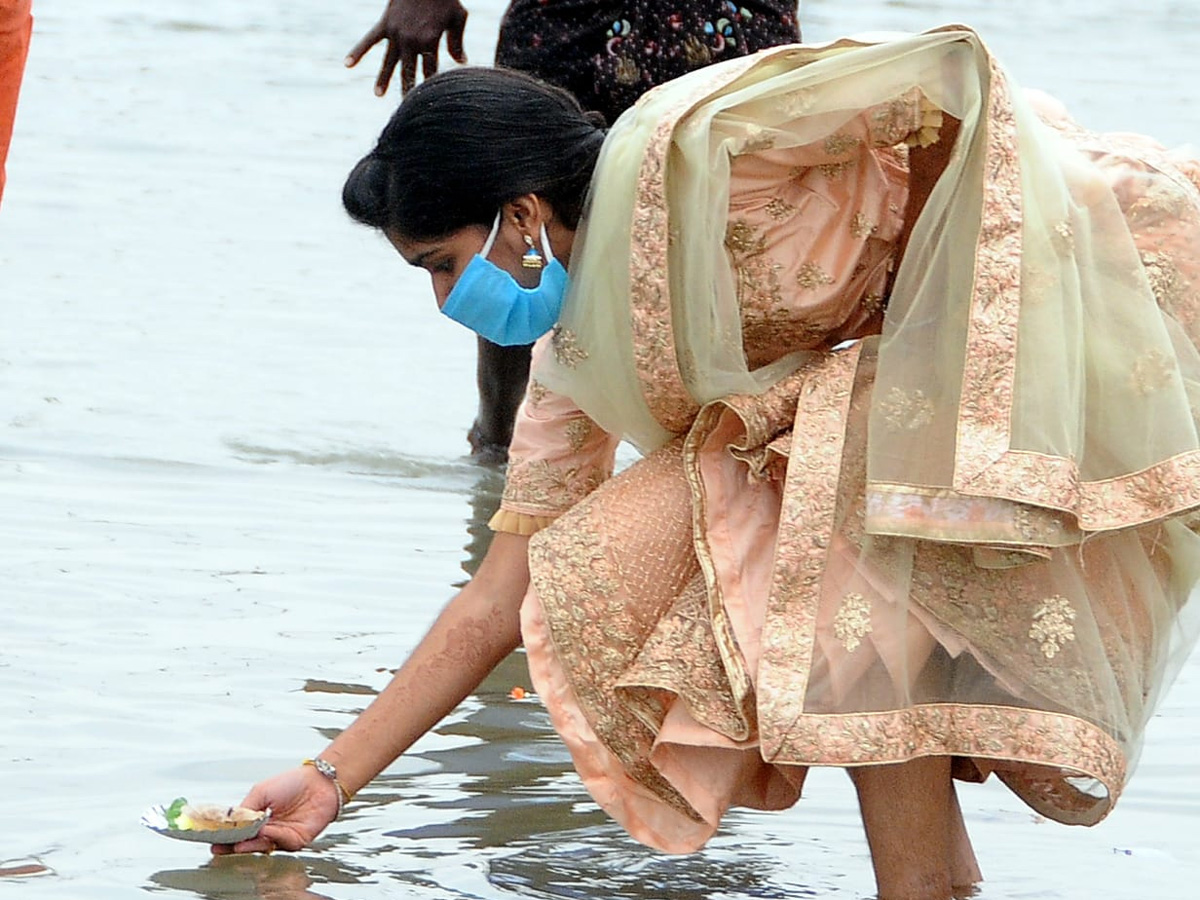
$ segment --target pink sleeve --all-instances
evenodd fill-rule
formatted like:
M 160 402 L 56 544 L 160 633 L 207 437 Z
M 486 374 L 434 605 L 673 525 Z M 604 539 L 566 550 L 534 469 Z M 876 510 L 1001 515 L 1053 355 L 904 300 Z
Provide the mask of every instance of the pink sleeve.
M 611 476 L 618 439 L 598 426 L 569 398 L 547 389 L 532 379 L 517 415 L 500 511 L 491 522 L 493 529 L 524 534 L 532 533 L 569 509 Z M 546 346 L 543 340 L 535 349 L 535 372 L 537 355 Z

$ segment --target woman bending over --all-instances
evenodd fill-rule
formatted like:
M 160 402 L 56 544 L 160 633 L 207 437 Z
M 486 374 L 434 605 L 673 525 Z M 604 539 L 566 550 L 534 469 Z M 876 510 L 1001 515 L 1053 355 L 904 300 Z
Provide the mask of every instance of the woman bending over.
M 996 777 L 1044 817 L 1091 825 L 1109 813 L 1130 776 L 1149 718 L 1195 640 L 1200 540 L 1190 527 L 1200 506 L 1197 331 L 1200 206 L 1196 163 L 1139 137 L 1087 134 L 1047 97 L 1022 94 L 972 31 L 956 27 L 883 42 L 781 47 L 695 72 L 648 93 L 605 135 L 567 95 L 516 73 L 471 68 L 433 77 L 410 94 L 344 187 L 351 216 L 382 231 L 406 260 L 429 271 L 440 309 L 497 344 L 537 341 L 531 387 L 519 415 L 495 538 L 485 561 L 373 704 L 320 754 L 324 771 L 304 765 L 256 785 L 245 802 L 275 816 L 241 851 L 302 848 L 336 817 L 341 805 L 462 700 L 523 639 L 534 683 L 590 792 L 638 840 L 673 853 L 701 848 L 730 806 L 781 810 L 798 800 L 809 766 L 844 766 L 855 784 L 882 900 L 942 898 L 981 879 L 956 798 L 955 783 Z M 644 458 L 611 478 L 618 440 L 638 446 Z

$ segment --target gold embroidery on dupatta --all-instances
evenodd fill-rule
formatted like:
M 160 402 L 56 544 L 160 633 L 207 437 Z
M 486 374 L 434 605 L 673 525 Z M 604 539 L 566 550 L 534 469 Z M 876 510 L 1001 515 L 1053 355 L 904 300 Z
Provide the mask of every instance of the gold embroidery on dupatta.
M 1028 759 L 1032 753 L 1047 773 L 1040 778 L 1030 773 L 1001 771 L 1000 776 L 1019 797 L 1040 813 L 1069 824 L 1091 825 L 1101 820 L 1119 798 L 1126 776 L 1125 758 L 1120 745 L 1101 729 L 1073 716 L 1008 707 L 938 704 L 886 712 L 800 717 L 771 760 L 776 763 L 842 766 L 869 763 L 908 761 L 926 755 L 948 755 L 989 759 Z M 1063 780 L 1068 775 L 1084 775 L 1098 779 L 1107 790 L 1107 797 L 1098 798 L 1073 788 Z
M 1039 645 L 1041 651 L 1047 659 L 1053 659 L 1066 642 L 1075 640 L 1074 621 L 1077 615 L 1068 600 L 1060 595 L 1055 595 L 1042 601 L 1033 614 L 1033 622 L 1029 631 L 1029 638 Z
M 551 344 L 557 362 L 567 368 L 576 368 L 579 363 L 588 358 L 588 353 L 579 346 L 577 335 L 572 331 L 560 325 L 555 325 L 552 331 Z
M 776 140 L 775 136 L 770 130 L 760 125 L 752 124 L 747 126 L 745 138 L 736 152 L 739 155 L 749 154 L 770 149 L 774 147 Z
M 762 756 L 765 760 L 785 762 L 787 742 L 796 722 L 804 716 L 808 678 L 812 663 L 818 605 L 839 499 L 837 476 L 842 463 L 847 418 L 862 346 L 861 342 L 850 349 L 817 357 L 805 371 L 805 379 L 796 409 L 791 452 L 782 496 L 774 563 L 761 642 L 761 654 L 757 685 L 758 722 L 776 725 L 760 734 Z
M 1068 220 L 1063 220 L 1054 226 L 1055 246 L 1059 253 L 1064 256 L 1074 253 L 1075 248 L 1075 241 L 1072 223 Z
M 785 95 L 779 101 L 779 109 L 785 120 L 800 118 L 807 114 L 815 103 L 816 95 L 813 88 L 804 88 Z
M 861 593 L 852 592 L 845 595 L 833 621 L 833 631 L 836 638 L 840 641 L 847 652 L 853 652 L 861 643 L 861 639 L 873 630 L 870 618 L 871 604 Z
M 1176 372 L 1175 360 L 1162 351 L 1154 349 L 1139 357 L 1132 366 L 1131 380 L 1135 390 L 1143 396 L 1147 396 L 1164 388 L 1173 382 Z
M 676 354 L 667 271 L 667 250 L 670 238 L 665 179 L 665 170 L 674 130 L 680 119 L 700 101 L 730 83 L 762 61 L 773 56 L 743 56 L 694 80 L 691 90 L 661 116 L 647 142 L 637 178 L 631 227 L 630 284 L 630 313 L 634 363 L 643 396 L 654 418 L 669 432 L 683 433 L 699 409 L 686 387 Z M 685 45 L 685 54 L 690 55 L 689 46 L 707 55 L 707 48 L 696 42 Z
M 880 410 L 889 428 L 893 430 L 917 430 L 931 424 L 934 416 L 934 406 L 922 390 L 906 391 L 897 386 L 891 388 L 880 404 Z
M 1018 154 L 1017 125 L 1006 78 L 992 59 L 986 116 L 986 176 L 983 183 L 982 224 L 976 250 L 975 290 L 970 304 L 957 437 L 956 477 L 954 487 L 961 489 L 988 474 L 990 464 L 1004 455 L 1010 444 L 1009 412 L 1013 406 L 1021 274 L 1023 205 Z
M 969 315 L 957 433 L 957 453 L 953 486 L 962 492 L 1042 505 L 1050 498 L 1077 509 L 1079 527 L 1088 532 L 1121 528 L 1185 511 L 1200 504 L 1200 452 L 1186 452 L 1132 474 L 1098 481 L 1083 481 L 1075 459 L 1011 449 L 1011 413 L 1013 409 L 1021 280 L 1023 206 L 1016 122 L 1005 78 L 993 59 L 986 119 L 987 131 L 982 227 L 976 250 L 976 277 Z M 1145 272 L 1160 303 L 1171 303 L 1180 286 L 1162 254 L 1143 256 Z M 1128 151 L 1135 158 L 1150 158 L 1158 176 L 1178 182 L 1190 197 L 1195 191 L 1165 158 L 1157 162 L 1146 142 L 1135 142 Z M 1096 153 L 1118 152 L 1120 141 L 1109 136 Z M 1095 140 L 1075 126 L 1058 130 Z

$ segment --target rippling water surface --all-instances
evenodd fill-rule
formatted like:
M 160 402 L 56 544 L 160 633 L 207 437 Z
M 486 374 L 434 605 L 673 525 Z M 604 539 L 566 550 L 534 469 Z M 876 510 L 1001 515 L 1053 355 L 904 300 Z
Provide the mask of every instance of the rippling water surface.
M 38 898 L 410 898 L 867 898 L 872 892 L 869 859 L 847 780 L 838 772 L 814 772 L 804 802 L 785 815 L 737 814 L 703 854 L 679 859 L 636 847 L 587 799 L 537 702 L 507 697 L 526 677 L 520 656 L 508 660 L 448 721 L 375 782 L 310 852 L 209 862 L 203 848 L 164 840 L 136 826 L 142 808 L 178 795 L 235 802 L 253 781 L 316 751 L 366 703 L 477 560 L 502 476 L 463 457 L 474 407 L 472 339 L 435 312 L 426 284 L 372 234 L 348 223 L 338 206 L 341 178 L 378 132 L 394 102 L 371 96 L 372 71 L 345 71 L 340 58 L 377 15 L 383 0 L 326 3 L 313 0 L 35 0 L 37 22 L 0 224 L 0 873 L 0 896 Z M 1200 140 L 1200 10 L 1192 0 L 1009 2 L 812 2 L 803 9 L 807 37 L 967 22 L 979 28 L 1022 83 L 1052 90 L 1090 127 L 1147 131 L 1172 144 Z M 994 785 L 964 788 L 963 803 L 987 878 L 981 898 L 1194 898 L 1200 861 L 1193 837 L 1200 814 L 1200 666 L 1191 662 L 1152 725 L 1140 769 L 1115 814 L 1088 831 L 1044 823 Z M 471 1 L 467 48 L 475 62 L 489 61 L 500 7 L 496 0 Z

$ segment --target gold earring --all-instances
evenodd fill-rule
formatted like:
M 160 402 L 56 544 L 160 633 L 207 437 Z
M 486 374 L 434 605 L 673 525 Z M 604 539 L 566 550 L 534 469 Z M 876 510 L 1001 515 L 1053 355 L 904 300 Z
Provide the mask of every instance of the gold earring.
M 523 238 L 528 248 L 522 256 L 521 261 L 522 267 L 530 269 L 540 269 L 544 267 L 544 260 L 541 254 L 535 246 L 533 240 L 528 234 L 524 234 Z

